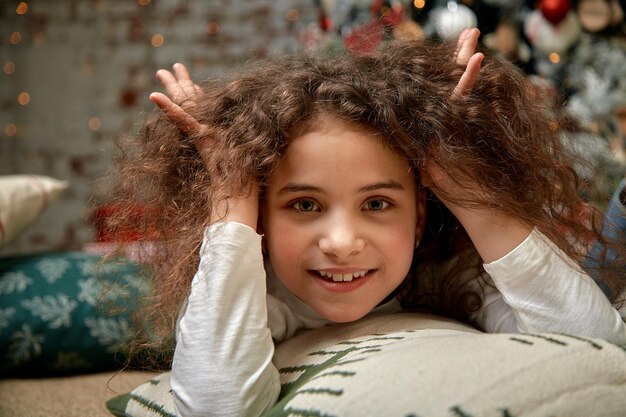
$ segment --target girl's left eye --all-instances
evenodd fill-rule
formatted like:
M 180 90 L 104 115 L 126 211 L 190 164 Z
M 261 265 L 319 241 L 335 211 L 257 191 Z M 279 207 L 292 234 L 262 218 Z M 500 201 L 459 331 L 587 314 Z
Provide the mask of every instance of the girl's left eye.
M 390 203 L 382 199 L 378 198 L 368 200 L 364 205 L 364 209 L 366 210 L 375 211 L 380 211 L 386 209 L 389 205 Z
M 297 210 L 303 212 L 309 212 L 320 211 L 320 209 L 318 205 L 314 201 L 306 199 L 301 200 L 297 201 L 291 205 Z

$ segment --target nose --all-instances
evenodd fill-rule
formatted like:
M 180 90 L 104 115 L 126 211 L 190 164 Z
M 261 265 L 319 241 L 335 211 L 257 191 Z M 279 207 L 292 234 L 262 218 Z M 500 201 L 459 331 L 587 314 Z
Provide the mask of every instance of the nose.
M 318 244 L 321 251 L 326 254 L 338 258 L 345 258 L 360 253 L 365 247 L 365 240 L 359 236 L 357 225 L 342 216 L 332 221 L 328 222 L 326 229 L 319 240 Z

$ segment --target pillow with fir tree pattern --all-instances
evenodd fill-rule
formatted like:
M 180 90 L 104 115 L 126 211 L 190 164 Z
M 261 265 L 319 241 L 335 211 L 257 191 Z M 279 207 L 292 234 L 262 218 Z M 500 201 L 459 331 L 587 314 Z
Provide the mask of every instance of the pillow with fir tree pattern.
M 277 346 L 273 362 L 279 370 L 282 388 L 278 402 L 262 417 L 312 416 L 343 417 L 355 416 L 446 417 L 623 417 L 626 413 L 626 349 L 601 340 L 576 337 L 562 334 L 486 334 L 461 324 L 427 315 L 403 313 L 386 316 L 370 317 L 353 323 L 339 324 L 301 333 Z M 107 403 L 108 410 L 118 417 L 176 417 L 176 412 L 170 387 L 170 373 L 166 372 L 146 382 L 130 392 L 110 399 Z

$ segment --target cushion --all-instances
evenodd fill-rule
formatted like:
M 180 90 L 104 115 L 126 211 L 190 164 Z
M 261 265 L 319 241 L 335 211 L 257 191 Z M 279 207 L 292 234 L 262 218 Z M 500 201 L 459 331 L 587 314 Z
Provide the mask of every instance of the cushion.
M 0 177 L 0 247 L 14 239 L 18 233 L 37 219 L 51 202 L 57 198 L 62 191 L 68 187 L 68 183 L 44 176 L 26 175 L 9 175 Z
M 122 259 L 103 263 L 100 256 L 76 252 L 44 253 L 0 258 L 0 371 L 2 375 L 47 374 L 61 374 L 113 369 L 124 360 L 125 345 L 134 333 L 131 315 L 136 307 L 137 301 L 148 290 L 148 278 L 146 268 Z
M 624 416 L 626 408 L 626 349 L 602 341 L 559 334 L 485 334 L 463 325 L 435 317 L 413 313 L 402 313 L 389 316 L 374 317 L 348 324 L 340 324 L 302 333 L 278 346 L 274 361 L 280 373 L 282 388 L 279 401 L 265 416 L 515 416 L 586 416 Z M 133 417 L 176 416 L 169 384 L 170 374 L 166 372 L 141 385 L 131 392 L 111 399 L 106 405 L 115 416 Z

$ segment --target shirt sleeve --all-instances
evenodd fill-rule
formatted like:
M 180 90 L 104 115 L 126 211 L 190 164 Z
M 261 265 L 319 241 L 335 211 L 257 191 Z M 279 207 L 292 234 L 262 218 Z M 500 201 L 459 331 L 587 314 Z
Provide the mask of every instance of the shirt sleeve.
M 488 332 L 544 332 L 563 333 L 586 337 L 601 338 L 614 343 L 626 343 L 626 325 L 619 313 L 611 304 L 600 288 L 595 283 L 577 264 L 536 229 L 517 247 L 500 259 L 483 266 L 493 281 L 495 288 L 486 288 L 483 306 L 474 318 L 478 325 Z
M 258 416 L 276 403 L 280 390 L 279 374 L 272 362 L 274 347 L 267 321 L 266 288 L 260 237 L 253 229 L 239 223 L 229 222 L 210 226 L 206 231 L 200 251 L 199 269 L 193 279 L 185 310 L 179 320 L 176 333 L 176 346 L 172 368 L 171 387 L 176 408 L 180 417 L 199 416 Z

